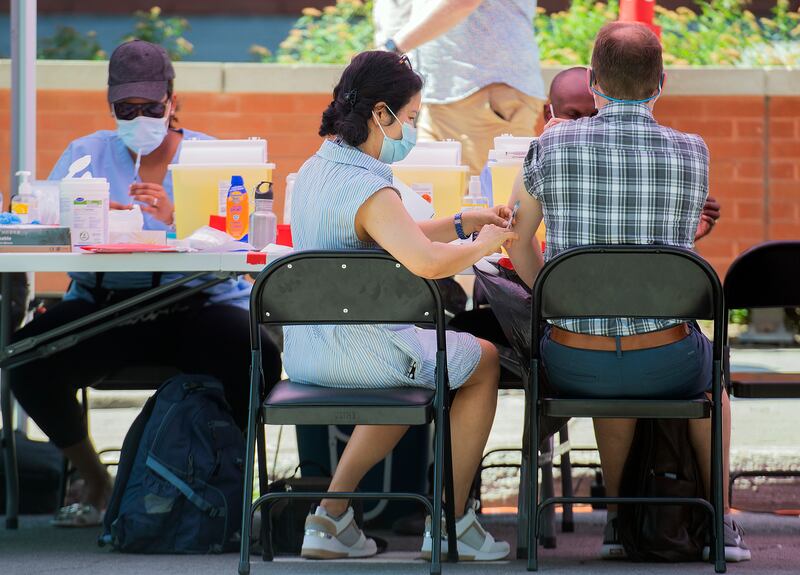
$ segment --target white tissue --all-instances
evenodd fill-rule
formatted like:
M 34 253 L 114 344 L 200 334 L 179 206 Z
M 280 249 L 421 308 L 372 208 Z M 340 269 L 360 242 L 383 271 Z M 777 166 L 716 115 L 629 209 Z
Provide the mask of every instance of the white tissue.
M 132 209 L 121 209 L 119 210 L 113 209 L 109 211 L 109 232 L 124 232 L 128 233 L 142 231 L 144 223 L 141 208 L 138 204 L 134 204 Z
M 201 252 L 222 252 L 245 251 L 252 251 L 255 249 L 251 244 L 235 240 L 232 236 L 224 232 L 208 226 L 202 226 L 196 230 L 186 239 L 191 248 Z

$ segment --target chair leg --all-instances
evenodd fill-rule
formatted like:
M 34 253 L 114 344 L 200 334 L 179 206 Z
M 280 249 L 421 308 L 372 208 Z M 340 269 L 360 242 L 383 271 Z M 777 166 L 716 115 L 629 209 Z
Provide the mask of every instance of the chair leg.
M 441 526 L 443 491 L 444 436 L 444 413 L 441 405 L 442 399 L 437 397 L 437 419 L 435 427 L 434 444 L 434 460 L 432 496 L 433 500 L 433 509 L 431 521 L 431 531 L 432 541 L 430 575 L 439 575 L 441 571 Z
M 572 471 L 570 455 L 568 450 L 561 455 L 560 465 L 562 492 L 562 497 L 573 497 Z M 574 521 L 573 508 L 572 504 L 564 504 L 562 510 L 562 522 L 561 531 L 565 533 L 570 532 L 574 532 Z M 564 444 L 569 442 L 568 424 L 565 424 L 559 432 L 559 443 Z
M 269 485 L 267 464 L 265 426 L 260 424 L 257 428 L 257 451 L 260 495 L 267 493 Z M 269 503 L 262 504 L 259 510 L 261 521 L 261 527 L 259 537 L 262 547 L 262 560 L 270 562 L 273 558 L 273 551 L 271 541 L 271 525 L 269 509 Z
M 528 451 L 527 442 L 530 441 L 529 430 L 528 403 L 526 389 L 525 410 L 525 414 L 523 424 L 523 431 L 520 474 L 518 495 L 517 540 L 517 548 L 516 555 L 517 559 L 522 559 L 527 558 L 528 518 L 527 512 L 528 486 L 530 475 L 530 461 L 528 457 Z
M 542 516 L 541 533 L 539 542 L 545 549 L 552 549 L 556 548 L 555 522 L 555 507 L 551 505 L 543 509 Z M 541 497 L 543 500 L 554 496 L 554 484 L 553 465 L 552 461 L 553 455 L 553 437 L 547 439 L 549 460 L 546 464 L 542 465 L 541 472 L 542 477 L 541 488 Z
M 714 534 L 713 538 L 714 550 L 713 557 L 716 573 L 722 573 L 726 572 L 726 566 L 724 548 L 724 537 L 723 514 L 724 510 L 723 497 L 723 489 L 727 487 L 723 483 L 723 440 L 722 403 L 721 392 L 719 388 L 722 376 L 720 360 L 716 360 L 714 364 L 714 379 L 712 425 L 712 492 L 714 512 Z
M 238 571 L 240 575 L 248 575 L 250 571 L 250 547 L 253 485 L 254 461 L 255 457 L 256 427 L 261 424 L 259 415 L 260 407 L 260 388 L 261 356 L 260 349 L 251 351 L 251 373 L 249 407 L 245 462 L 243 504 L 241 535 L 240 555 Z
M 444 480 L 445 502 L 444 506 L 447 536 L 448 542 L 453 542 L 457 541 L 456 535 L 455 522 L 454 490 L 453 479 L 452 445 L 449 415 L 449 409 L 445 409 L 442 423 L 444 434 Z M 447 558 L 449 562 L 458 562 L 459 558 L 458 553 L 457 544 L 449 544 Z
M 532 384 L 529 396 L 530 430 L 530 436 L 528 442 L 528 455 L 530 463 L 529 472 L 530 476 L 526 487 L 528 491 L 528 552 L 527 571 L 538 571 L 538 542 L 539 532 L 538 509 L 539 499 L 538 495 L 539 445 L 539 434 L 538 383 L 538 361 L 534 359 L 531 363 L 531 374 Z
M 17 459 L 13 420 L 13 402 L 7 369 L 1 369 L 0 374 L 0 411 L 2 415 L 2 449 L 4 458 L 6 506 L 6 529 L 18 529 L 19 490 L 18 463 Z M 0 274 L 0 349 L 4 350 L 10 344 L 11 332 L 11 275 L 7 274 Z

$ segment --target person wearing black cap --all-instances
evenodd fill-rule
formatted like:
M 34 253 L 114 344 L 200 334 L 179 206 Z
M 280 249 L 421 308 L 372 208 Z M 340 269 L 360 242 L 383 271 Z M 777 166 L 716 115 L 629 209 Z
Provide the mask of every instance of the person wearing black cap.
M 230 279 L 178 304 L 47 357 L 10 371 L 12 389 L 23 408 L 56 445 L 62 449 L 83 479 L 82 493 L 76 496 L 77 502 L 59 511 L 53 523 L 63 526 L 91 526 L 99 523 L 111 492 L 111 481 L 94 448 L 75 392 L 130 364 L 173 365 L 185 373 L 204 373 L 218 378 L 226 387 L 226 396 L 242 429 L 246 423 L 249 371 L 249 282 Z M 173 90 L 174 69 L 164 48 L 136 39 L 123 44 L 114 51 L 109 62 L 108 99 L 117 130 L 101 130 L 71 142 L 49 175 L 52 180 L 64 179 L 73 161 L 90 154 L 91 162 L 86 170 L 109 181 L 111 209 L 129 209 L 136 203 L 143 211 L 144 229 L 171 230 L 174 215 L 172 184 L 168 164 L 176 162 L 184 138 L 211 139 L 205 134 L 176 127 L 177 98 Z M 180 276 L 172 273 L 71 273 L 71 284 L 63 300 L 16 333 L 16 340 L 50 330 Z M 266 382 L 278 380 L 281 370 L 279 349 L 266 337 L 262 337 Z

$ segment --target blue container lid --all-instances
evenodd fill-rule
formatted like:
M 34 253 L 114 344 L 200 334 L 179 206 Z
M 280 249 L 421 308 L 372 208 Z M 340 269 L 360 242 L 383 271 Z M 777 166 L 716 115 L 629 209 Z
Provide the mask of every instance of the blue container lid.
M 231 186 L 244 186 L 243 177 L 238 175 L 233 175 L 231 178 Z

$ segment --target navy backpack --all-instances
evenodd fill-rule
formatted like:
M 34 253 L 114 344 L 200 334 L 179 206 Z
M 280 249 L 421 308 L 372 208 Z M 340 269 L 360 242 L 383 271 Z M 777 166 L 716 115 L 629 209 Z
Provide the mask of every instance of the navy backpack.
M 181 375 L 166 381 L 147 402 L 128 432 L 123 443 L 116 481 L 104 521 L 104 533 L 98 541 L 122 552 L 192 554 L 220 553 L 237 549 L 242 515 L 243 480 L 245 441 L 232 416 L 220 382 L 212 377 L 197 375 Z

